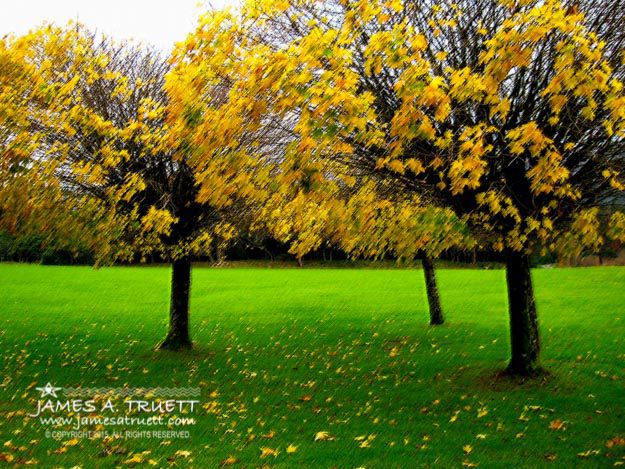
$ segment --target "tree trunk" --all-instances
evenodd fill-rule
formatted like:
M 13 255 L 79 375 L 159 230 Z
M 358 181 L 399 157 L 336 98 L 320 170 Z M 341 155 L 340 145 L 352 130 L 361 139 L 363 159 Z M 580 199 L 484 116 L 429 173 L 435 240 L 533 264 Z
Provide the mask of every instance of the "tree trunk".
M 530 267 L 529 256 L 519 253 L 511 253 L 507 256 L 506 265 L 506 275 L 508 294 L 508 301 L 510 320 L 511 348 L 511 359 L 507 369 L 510 374 L 522 376 L 529 376 L 537 373 L 540 369 L 538 365 L 539 352 L 540 348 L 538 324 Z
M 426 255 L 422 260 L 422 264 L 424 272 L 430 316 L 430 325 L 440 325 L 444 323 L 444 319 L 437 286 L 434 267 L 432 259 Z
M 169 331 L 167 336 L 158 348 L 170 350 L 177 350 L 185 348 L 191 348 L 192 344 L 190 339 L 189 330 L 189 298 L 191 278 L 191 262 L 189 258 L 182 258 L 184 259 L 175 260 L 172 264 L 171 301 L 170 306 L 170 314 Z

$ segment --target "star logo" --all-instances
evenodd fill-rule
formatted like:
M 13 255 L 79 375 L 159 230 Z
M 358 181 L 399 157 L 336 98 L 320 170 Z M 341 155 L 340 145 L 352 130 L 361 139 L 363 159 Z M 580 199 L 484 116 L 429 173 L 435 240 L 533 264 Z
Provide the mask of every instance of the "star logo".
M 39 387 L 35 388 L 36 390 L 41 392 L 41 396 L 42 398 L 47 396 L 58 397 L 56 393 L 58 391 L 62 389 L 63 388 L 52 386 L 49 382 L 43 387 Z

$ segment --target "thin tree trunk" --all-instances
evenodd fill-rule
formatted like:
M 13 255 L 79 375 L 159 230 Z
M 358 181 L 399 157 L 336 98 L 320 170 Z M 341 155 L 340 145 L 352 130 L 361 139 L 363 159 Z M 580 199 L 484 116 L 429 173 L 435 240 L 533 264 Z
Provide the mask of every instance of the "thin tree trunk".
M 507 369 L 510 374 L 525 376 L 533 375 L 540 370 L 538 362 L 540 347 L 538 323 L 530 267 L 529 256 L 519 253 L 509 253 L 506 262 L 506 275 L 508 294 L 508 300 L 510 320 L 511 348 L 511 359 Z
M 175 260 L 172 264 L 171 300 L 170 307 L 170 314 L 169 331 L 167 336 L 160 346 L 161 349 L 176 350 L 192 347 L 189 332 L 189 298 L 191 278 L 191 262 L 189 258 L 182 258 L 184 259 Z
M 437 286 L 434 266 L 431 257 L 425 256 L 422 260 L 422 264 L 425 278 L 427 295 L 430 315 L 430 325 L 440 325 L 444 323 L 444 319 Z

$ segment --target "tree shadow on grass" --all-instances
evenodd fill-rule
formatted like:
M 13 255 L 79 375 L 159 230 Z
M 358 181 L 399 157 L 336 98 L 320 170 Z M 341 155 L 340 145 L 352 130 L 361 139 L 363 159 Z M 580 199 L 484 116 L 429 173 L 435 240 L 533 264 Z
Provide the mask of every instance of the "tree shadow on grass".
M 509 373 L 504 367 L 497 369 L 482 369 L 474 375 L 473 380 L 475 387 L 482 390 L 492 392 L 523 392 L 543 390 L 551 388 L 555 390 L 573 389 L 576 387 L 570 383 L 566 383 L 559 375 L 550 368 L 542 368 L 538 370 L 530 376 L 520 376 Z

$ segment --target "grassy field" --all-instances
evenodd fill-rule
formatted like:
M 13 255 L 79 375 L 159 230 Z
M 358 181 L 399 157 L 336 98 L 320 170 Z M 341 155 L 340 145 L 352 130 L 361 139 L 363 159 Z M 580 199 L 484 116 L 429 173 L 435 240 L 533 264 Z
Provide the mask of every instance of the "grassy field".
M 0 394 L 0 454 L 12 464 L 37 461 L 47 467 L 109 467 L 142 464 L 187 467 L 245 466 L 370 468 L 435 466 L 450 467 L 572 467 L 576 465 L 609 466 L 625 464 L 625 412 L 625 267 L 536 270 L 534 276 L 543 340 L 543 364 L 552 374 L 544 379 L 521 383 L 497 375 L 509 353 L 504 272 L 500 270 L 440 270 L 439 276 L 442 299 L 448 321 L 443 327 L 429 328 L 422 275 L 419 270 L 196 269 L 193 275 L 192 332 L 196 349 L 186 353 L 157 352 L 152 348 L 166 332 L 169 271 L 165 268 L 91 268 L 0 265 L 0 339 L 2 383 Z M 189 428 L 190 439 L 46 439 L 45 426 L 25 414 L 34 411 L 40 393 L 33 388 L 49 382 L 58 387 L 121 387 L 182 386 L 201 387 L 201 408 L 193 414 L 198 422 Z

